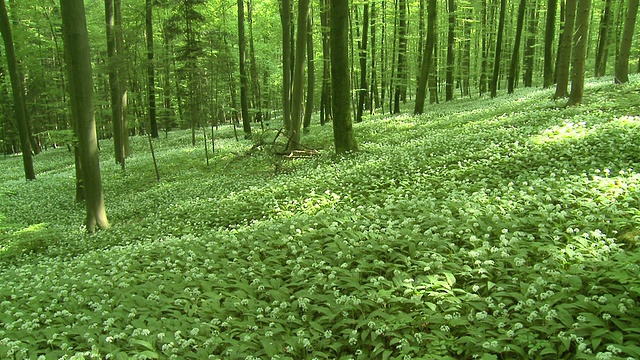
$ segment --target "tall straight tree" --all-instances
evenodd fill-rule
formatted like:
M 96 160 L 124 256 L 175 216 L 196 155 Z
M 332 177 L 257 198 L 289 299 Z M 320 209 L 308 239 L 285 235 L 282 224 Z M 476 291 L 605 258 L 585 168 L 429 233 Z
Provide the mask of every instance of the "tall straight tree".
M 153 20 L 153 0 L 146 0 L 146 7 L 145 18 L 147 61 L 147 91 L 149 107 L 149 116 L 151 135 L 154 139 L 159 137 L 156 115 L 155 75 L 154 54 Z
M 28 180 L 35 180 L 36 176 L 34 171 L 29 133 L 26 113 L 24 88 L 18 67 L 10 24 L 6 8 L 5 0 L 0 0 L 0 31 L 2 34 L 8 66 L 12 90 L 20 140 L 25 178 Z
M 295 57 L 292 94 L 291 127 L 289 145 L 287 150 L 291 151 L 299 149 L 300 145 L 302 116 L 302 109 L 304 101 L 304 68 L 307 49 L 306 47 L 307 33 L 307 23 L 309 12 L 309 0 L 300 0 L 298 3 L 298 19 L 296 39 Z
M 534 58 L 536 49 L 536 31 L 538 24 L 538 7 L 539 1 L 535 0 L 533 2 L 533 6 L 531 6 L 529 11 L 530 15 L 528 24 L 527 37 L 525 43 L 525 47 L 523 51 L 523 65 L 524 63 L 523 82 L 525 87 L 532 87 L 533 85 L 534 64 L 535 64 Z
M 566 0 L 564 19 L 565 19 L 558 49 L 558 60 L 556 68 L 556 91 L 554 95 L 554 99 L 564 98 L 569 96 L 568 89 L 570 61 L 572 50 L 573 29 L 576 12 L 576 0 Z
M 328 2 L 330 0 L 321 0 L 321 14 L 320 12 L 321 21 L 323 53 L 323 74 L 320 109 L 320 119 L 321 125 L 325 125 L 326 121 L 331 118 L 331 100 L 330 59 L 330 45 L 329 36 L 330 32 L 329 21 L 329 10 L 330 6 Z
M 622 39 L 620 43 L 620 47 L 618 59 L 617 58 L 615 69 L 615 82 L 622 84 L 628 82 L 628 72 L 630 52 L 637 15 L 638 7 L 638 0 L 629 0 L 629 4 L 623 30 Z
M 576 17 L 575 40 L 572 61 L 572 72 L 571 91 L 569 97 L 568 105 L 577 105 L 582 103 L 583 97 L 585 65 L 590 15 L 591 0 L 578 0 L 576 12 Z
M 398 0 L 398 11 L 399 15 L 398 28 L 398 46 L 397 65 L 396 80 L 394 98 L 394 104 L 393 113 L 400 113 L 400 102 L 406 89 L 407 84 L 406 84 L 407 62 L 406 58 L 407 54 L 407 4 L 406 0 Z
M 124 149 L 124 157 L 131 155 L 131 149 L 129 139 L 127 110 L 128 98 L 127 81 L 126 76 L 122 75 L 119 78 L 119 86 L 122 124 L 122 141 Z M 115 39 L 116 51 L 119 57 L 124 58 L 125 54 L 124 39 L 123 24 L 121 8 L 121 0 L 114 0 L 115 28 Z M 127 73 L 122 70 L 123 75 Z
M 113 135 L 115 159 L 116 163 L 120 164 L 124 171 L 125 166 L 125 158 L 123 120 L 123 111 L 121 91 L 120 88 L 121 84 L 119 66 L 119 62 L 116 44 L 115 13 L 113 0 L 105 0 L 105 14 L 107 42 L 107 53 L 109 61 L 109 82 L 111 107 L 113 130 Z
M 250 138 L 251 132 L 251 123 L 249 115 L 248 96 L 249 84 L 246 67 L 246 42 L 244 20 L 244 0 L 238 0 L 237 3 L 238 25 L 239 60 L 240 80 L 240 97 L 243 128 L 245 134 L 245 138 Z
M 282 29 L 282 42 L 283 86 L 282 90 L 283 112 L 283 124 L 284 128 L 287 132 L 291 132 L 291 58 L 292 54 L 291 43 L 291 4 L 290 0 L 281 0 L 280 5 L 280 10 Z
M 87 231 L 94 232 L 96 228 L 103 229 L 109 227 L 104 201 L 100 172 L 99 155 L 93 105 L 93 86 L 91 62 L 91 58 L 84 5 L 83 0 L 60 0 L 64 45 L 66 56 L 71 103 L 76 124 L 84 184 L 86 209 L 87 213 L 86 224 Z
M 456 16 L 455 18 L 456 9 L 455 0 L 448 0 L 448 27 L 447 50 L 447 55 L 446 60 L 447 62 L 445 78 L 446 79 L 445 88 L 445 101 L 449 101 L 453 99 L 454 65 L 454 57 L 455 35 L 455 28 Z
M 307 96 L 304 114 L 303 128 L 305 133 L 309 133 L 310 129 L 312 113 L 314 106 L 315 78 L 315 73 L 313 33 L 313 28 L 312 17 L 308 15 L 307 24 L 307 67 L 308 71 L 307 86 Z
M 602 15 L 599 28 L 599 37 L 596 51 L 595 66 L 595 76 L 599 78 L 605 75 L 608 51 L 609 36 L 612 18 L 612 8 L 613 0 L 605 0 L 605 6 Z
M 557 0 L 547 0 L 547 13 L 545 28 L 544 55 L 543 86 L 546 88 L 551 87 L 555 81 L 554 76 L 554 69 L 553 46 L 555 36 L 556 18 Z
M 369 3 L 365 1 L 363 12 L 363 17 L 362 26 L 363 28 L 360 43 L 360 52 L 359 56 L 360 66 L 360 84 L 358 90 L 358 106 L 356 119 L 356 123 L 361 122 L 363 113 L 367 91 L 367 85 L 366 81 L 367 77 L 367 46 L 368 42 L 369 20 Z
M 519 60 L 520 47 L 523 29 L 526 4 L 526 0 L 520 0 L 518 10 L 518 14 L 514 46 L 512 54 L 508 77 L 508 93 L 511 94 L 514 92 L 515 83 L 517 78 L 516 74 Z
M 416 95 L 416 102 L 414 110 L 414 114 L 423 114 L 426 97 L 426 93 L 432 59 L 432 55 L 434 51 L 436 24 L 436 0 L 429 0 L 428 3 L 427 28 L 426 43 L 423 50 L 420 75 Z
M 370 6 L 371 6 L 371 48 L 371 76 L 370 91 L 369 104 L 370 114 L 373 115 L 380 102 L 378 90 L 377 69 L 376 52 L 377 46 L 376 42 L 377 20 L 376 3 L 377 2 L 373 1 Z
M 506 7 L 506 0 L 501 0 L 500 5 L 500 11 L 497 37 L 496 44 L 494 65 L 493 74 L 490 85 L 490 94 L 491 98 L 497 97 L 497 91 L 499 75 L 501 54 L 502 42 L 503 35 L 504 31 L 504 27 Z
M 343 0 L 330 0 L 331 9 L 330 26 L 331 61 L 332 93 L 333 123 L 334 141 L 336 153 L 341 153 L 349 151 L 357 150 L 357 146 L 352 126 L 350 107 L 350 92 L 348 38 L 348 30 L 349 6 L 347 1 Z

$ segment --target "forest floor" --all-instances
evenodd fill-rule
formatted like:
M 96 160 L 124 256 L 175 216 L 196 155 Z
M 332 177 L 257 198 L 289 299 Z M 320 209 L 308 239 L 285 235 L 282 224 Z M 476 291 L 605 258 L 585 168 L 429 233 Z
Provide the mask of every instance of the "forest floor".
M 0 159 L 0 359 L 357 359 L 640 359 L 640 104 L 640 78 L 635 76 L 627 86 L 615 86 L 610 79 L 588 82 L 583 106 L 567 108 L 551 100 L 552 90 L 524 89 L 493 99 L 465 99 L 430 106 L 424 117 L 375 115 L 354 126 L 360 151 L 340 156 L 333 155 L 331 126 L 314 126 L 302 143 L 319 154 L 294 160 L 273 154 L 284 147 L 281 138 L 273 145 L 277 124 L 247 140 L 236 141 L 229 126 L 215 130 L 215 152 L 207 166 L 204 139 L 192 148 L 189 131 L 172 131 L 154 142 L 161 180 L 157 181 L 146 137 L 132 137 L 133 153 L 123 174 L 114 161 L 111 142 L 101 141 L 101 167 L 110 229 L 87 235 L 83 229 L 84 205 L 75 203 L 73 156 L 64 148 L 52 149 L 34 157 L 38 180 L 25 183 L 19 155 Z

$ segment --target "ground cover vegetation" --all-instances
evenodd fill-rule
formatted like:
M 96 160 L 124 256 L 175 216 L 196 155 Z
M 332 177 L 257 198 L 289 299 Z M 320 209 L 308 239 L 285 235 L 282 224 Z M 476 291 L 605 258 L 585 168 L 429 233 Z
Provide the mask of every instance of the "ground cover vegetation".
M 636 243 L 640 230 L 640 153 L 640 79 L 632 77 L 628 85 L 613 85 L 611 78 L 586 83 L 585 105 L 566 108 L 551 100 L 552 90 L 517 89 L 513 95 L 490 99 L 463 99 L 427 107 L 424 115 L 371 116 L 354 125 L 360 151 L 337 156 L 331 147 L 332 127 L 315 127 L 301 142 L 320 151 L 316 157 L 289 160 L 272 154 L 276 129 L 253 133 L 253 139 L 236 141 L 229 126 L 215 130 L 216 151 L 207 167 L 204 146 L 191 147 L 191 132 L 173 131 L 154 141 L 162 181 L 157 182 L 146 137 L 131 137 L 132 154 L 123 173 L 113 159 L 113 142 L 100 141 L 104 191 L 112 228 L 89 235 L 81 226 L 85 208 L 74 204 L 74 158 L 66 148 L 49 149 L 36 157 L 38 180 L 24 182 L 20 156 L 7 156 L 0 161 L 0 357 L 6 359 L 475 359 L 640 359 L 640 249 Z

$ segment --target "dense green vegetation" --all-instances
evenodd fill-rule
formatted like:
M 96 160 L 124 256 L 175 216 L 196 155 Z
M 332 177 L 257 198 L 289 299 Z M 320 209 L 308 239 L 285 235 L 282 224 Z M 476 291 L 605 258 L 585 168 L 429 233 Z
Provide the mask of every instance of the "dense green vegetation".
M 51 149 L 34 158 L 39 180 L 24 182 L 19 156 L 0 159 L 0 358 L 7 359 L 191 359 L 376 359 L 533 359 L 640 359 L 640 247 L 636 244 L 640 229 L 640 90 L 638 77 L 625 86 L 612 86 L 610 80 L 587 83 L 584 106 L 564 108 L 551 101 L 552 90 L 517 90 L 513 96 L 478 100 L 459 100 L 427 109 L 425 116 L 369 117 L 355 127 L 361 151 L 336 158 L 330 145 L 331 127 L 316 127 L 301 143 L 320 152 L 316 157 L 291 160 L 273 155 L 274 129 L 236 143 L 231 127 L 216 130 L 216 152 L 207 168 L 203 143 L 191 148 L 191 133 L 173 132 L 155 142 L 162 181 L 156 182 L 146 137 L 132 138 L 133 153 L 123 174 L 113 160 L 112 142 L 100 142 L 104 191 L 113 228 L 88 236 L 80 226 L 85 211 L 81 204 L 74 205 L 73 155 L 65 148 Z

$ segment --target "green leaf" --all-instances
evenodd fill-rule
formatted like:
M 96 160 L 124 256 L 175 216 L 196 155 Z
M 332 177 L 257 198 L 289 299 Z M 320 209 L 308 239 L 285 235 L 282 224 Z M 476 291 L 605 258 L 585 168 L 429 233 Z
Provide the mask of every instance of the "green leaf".
M 153 345 L 150 342 L 138 339 L 134 339 L 130 341 L 132 342 L 131 343 L 135 345 L 138 345 L 146 349 L 153 351 L 154 349 Z

